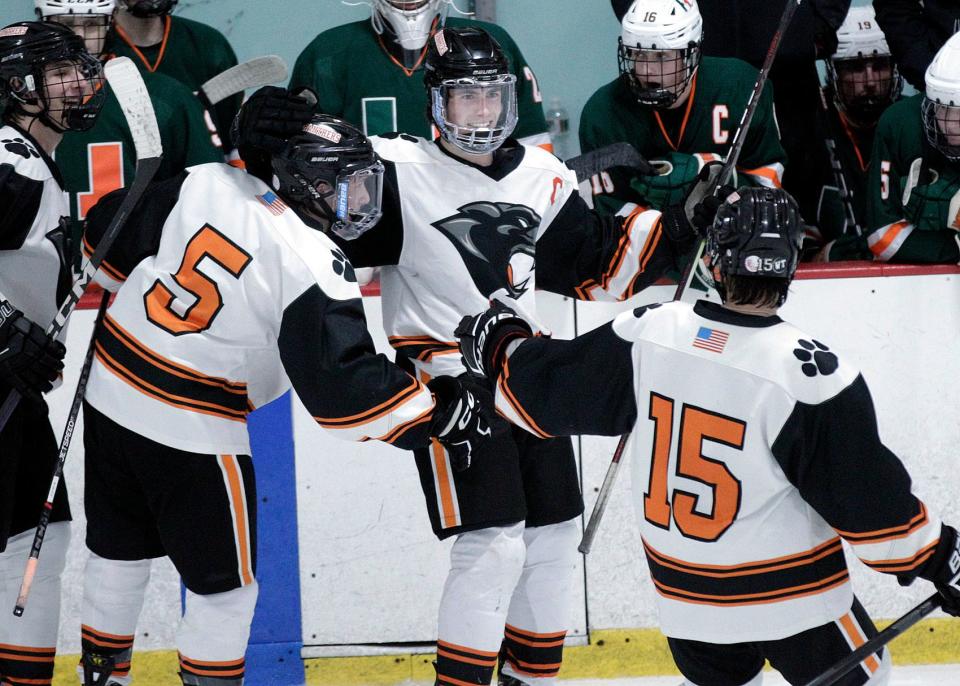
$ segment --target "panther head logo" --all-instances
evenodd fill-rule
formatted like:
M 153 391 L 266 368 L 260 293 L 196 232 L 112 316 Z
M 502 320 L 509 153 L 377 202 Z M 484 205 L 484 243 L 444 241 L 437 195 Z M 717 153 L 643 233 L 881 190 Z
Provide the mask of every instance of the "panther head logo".
M 451 240 L 461 256 L 477 287 L 485 295 L 505 287 L 512 298 L 518 298 L 529 289 L 535 266 L 535 238 L 542 218 L 529 207 L 509 203 L 480 201 L 458 207 L 458 213 L 431 224 Z

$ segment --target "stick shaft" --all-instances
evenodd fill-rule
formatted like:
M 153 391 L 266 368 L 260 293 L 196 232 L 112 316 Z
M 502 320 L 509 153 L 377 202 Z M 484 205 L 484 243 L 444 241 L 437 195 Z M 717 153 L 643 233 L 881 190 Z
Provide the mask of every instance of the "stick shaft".
M 578 548 L 581 553 L 586 554 L 590 552 L 600 523 L 606 509 L 619 468 L 623 452 L 630 435 L 629 433 L 621 436 L 607 471 L 589 520 Z

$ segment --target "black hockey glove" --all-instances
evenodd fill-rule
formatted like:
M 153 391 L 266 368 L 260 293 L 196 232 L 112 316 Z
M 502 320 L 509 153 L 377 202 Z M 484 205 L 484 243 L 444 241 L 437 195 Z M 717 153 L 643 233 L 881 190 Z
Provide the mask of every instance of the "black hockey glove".
M 480 377 L 486 377 L 494 382 L 501 371 L 502 358 L 508 344 L 517 339 L 528 338 L 533 335 L 530 325 L 513 310 L 499 301 L 493 301 L 490 308 L 486 311 L 477 315 L 464 317 L 455 331 L 458 341 L 464 365 L 471 374 Z
M 490 417 L 476 395 L 466 388 L 455 377 L 441 376 L 430 380 L 427 385 L 436 398 L 436 408 L 429 433 L 442 444 L 449 455 L 453 468 L 457 471 L 462 471 L 470 467 L 481 445 L 492 438 Z
M 929 571 L 925 570 L 921 575 L 934 583 L 935 587 L 942 597 L 942 608 L 946 613 L 956 617 L 960 615 L 960 536 L 954 528 L 944 524 L 942 528 L 940 542 L 928 566 Z
M 0 381 L 14 388 L 26 398 L 39 402 L 42 398 L 42 394 L 52 389 L 52 384 L 63 369 L 63 360 L 66 350 L 62 343 L 48 336 L 42 328 L 32 322 L 6 301 L 0 301 Z
M 714 187 L 723 165 L 719 162 L 712 162 L 703 167 L 681 204 L 669 206 L 663 209 L 661 220 L 664 233 L 674 246 L 678 255 L 684 254 L 693 246 L 696 241 L 705 237 L 721 204 L 735 189 L 730 186 Z
M 317 96 L 307 88 L 294 92 L 279 87 L 265 86 L 256 91 L 243 105 L 234 120 L 231 129 L 231 137 L 240 157 L 250 173 L 262 179 L 271 177 L 270 155 L 282 152 L 288 139 L 301 131 L 315 113 Z

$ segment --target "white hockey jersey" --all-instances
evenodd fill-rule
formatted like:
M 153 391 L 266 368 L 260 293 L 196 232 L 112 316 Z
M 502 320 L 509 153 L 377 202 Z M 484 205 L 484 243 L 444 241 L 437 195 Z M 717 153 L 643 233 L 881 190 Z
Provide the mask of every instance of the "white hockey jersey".
M 67 251 L 69 207 L 58 169 L 42 148 L 26 133 L 11 125 L 0 127 L 0 297 L 7 300 L 40 327 L 45 328 L 52 322 L 61 301 L 67 294 L 70 284 L 70 277 Z
M 853 598 L 840 538 L 844 538 L 869 567 L 908 579 L 924 573 L 924 565 L 933 555 L 941 533 L 941 521 L 910 493 L 910 479 L 899 460 L 880 441 L 870 394 L 862 377 L 819 341 L 777 318 L 738 314 L 703 300 L 694 306 L 677 302 L 626 312 L 608 324 L 572 341 L 528 340 L 513 349 L 497 383 L 497 408 L 514 422 L 539 436 L 575 434 L 615 435 L 629 432 L 633 493 L 648 564 L 658 596 L 661 628 L 667 636 L 716 643 L 775 640 L 836 620 L 849 611 Z
M 378 225 L 355 241 L 338 242 L 357 267 L 381 266 L 384 325 L 392 345 L 426 375 L 457 375 L 464 372 L 453 333 L 462 317 L 486 308 L 491 294 L 504 287 L 528 312 L 535 312 L 534 289 L 538 287 L 582 299 L 626 299 L 653 281 L 675 262 L 674 248 L 660 228 L 659 212 L 638 210 L 626 218 L 601 218 L 591 212 L 578 193 L 575 174 L 550 153 L 511 140 L 495 153 L 494 164 L 484 169 L 449 154 L 436 143 L 404 134 L 370 138 L 386 166 L 384 214 Z
M 189 452 L 250 454 L 245 422 L 247 413 L 284 393 L 291 385 L 319 424 L 350 440 L 380 439 L 406 449 L 429 445 L 428 433 L 434 402 L 429 390 L 375 351 L 367 329 L 353 268 L 342 252 L 321 232 L 308 227 L 268 186 L 242 171 L 217 162 L 191 168 L 185 175 L 155 185 L 129 220 L 128 229 L 107 256 L 105 285 L 115 288 L 123 282 L 96 338 L 96 356 L 86 396 L 88 402 L 119 424 L 157 442 Z M 103 199 L 88 216 L 83 249 L 91 253 L 126 191 L 117 191 Z

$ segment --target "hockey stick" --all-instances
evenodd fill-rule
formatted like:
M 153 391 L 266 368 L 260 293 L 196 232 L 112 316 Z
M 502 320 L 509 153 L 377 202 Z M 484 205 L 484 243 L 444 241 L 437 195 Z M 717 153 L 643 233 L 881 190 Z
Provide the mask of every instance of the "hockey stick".
M 268 55 L 255 58 L 234 66 L 206 81 L 200 88 L 197 94 L 204 106 L 208 108 L 235 94 L 240 93 L 249 88 L 254 88 L 280 82 L 286 81 L 288 74 L 287 66 L 283 59 L 275 55 Z
M 711 193 L 729 180 L 741 153 L 745 138 L 784 34 L 797 8 L 803 0 L 788 0 L 776 31 L 773 36 L 747 105 L 742 116 L 722 168 L 715 180 Z M 615 451 L 578 549 L 583 554 L 589 553 L 617 476 L 622 455 L 630 434 L 622 435 Z M 699 262 L 705 246 L 705 240 L 701 239 L 692 260 L 685 266 L 673 297 L 674 302 L 680 300 L 692 281 L 695 271 L 695 265 Z
M 613 167 L 628 167 L 634 169 L 638 174 L 645 175 L 656 174 L 656 170 L 648 161 L 644 159 L 632 144 L 625 142 L 617 142 L 569 159 L 565 162 L 566 166 L 575 172 L 578 182 L 588 180 L 593 176 Z
M 49 490 L 42 510 L 29 557 L 25 568 L 13 614 L 18 617 L 22 616 L 37 569 L 41 549 L 52 511 L 54 498 L 63 474 L 63 469 L 82 403 L 95 352 L 94 341 L 110 300 L 110 292 L 105 290 L 102 295 L 92 334 L 60 444 L 57 463 Z
M 839 661 L 818 677 L 805 686 L 829 686 L 853 669 L 868 656 L 873 654 L 888 643 L 910 628 L 924 617 L 940 607 L 942 602 L 942 598 L 938 593 L 931 596 L 909 611 L 851 653 Z
M 108 61 L 105 67 L 105 74 L 126 118 L 137 152 L 136 172 L 129 192 L 111 222 L 93 254 L 82 266 L 81 274 L 74 283 L 70 292 L 46 331 L 48 336 L 55 337 L 61 332 L 87 287 L 93 280 L 103 260 L 130 213 L 141 197 L 160 165 L 162 149 L 154 109 L 140 73 L 129 58 L 121 57 Z M 0 431 L 2 431 L 20 400 L 20 393 L 12 389 L 0 409 Z
M 853 196 L 846 182 L 846 175 L 837 152 L 836 137 L 832 123 L 831 110 L 823 83 L 818 83 L 820 110 L 824 120 L 824 141 L 833 175 L 844 209 L 846 224 L 844 228 L 844 234 L 849 226 L 855 230 L 857 236 L 861 236 L 863 232 L 855 213 L 852 200 Z

